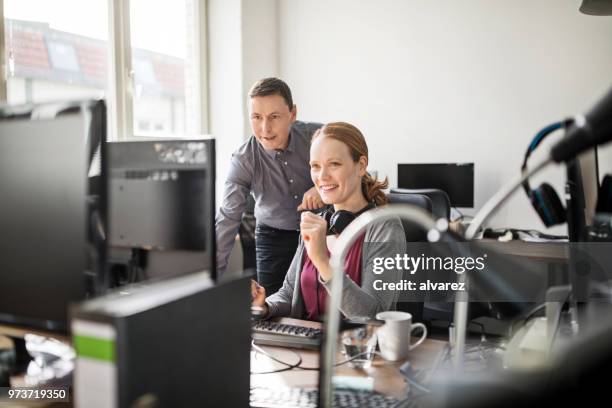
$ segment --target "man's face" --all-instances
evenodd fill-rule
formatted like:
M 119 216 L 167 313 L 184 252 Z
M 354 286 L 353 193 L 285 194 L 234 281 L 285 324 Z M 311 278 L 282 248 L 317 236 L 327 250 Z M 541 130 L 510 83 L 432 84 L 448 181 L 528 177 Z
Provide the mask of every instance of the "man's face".
M 269 95 L 267 96 L 258 96 L 251 98 L 250 105 L 250 118 L 252 130 L 256 138 L 266 150 L 287 148 L 291 124 L 295 121 L 296 115 L 295 105 L 291 110 L 281 95 Z

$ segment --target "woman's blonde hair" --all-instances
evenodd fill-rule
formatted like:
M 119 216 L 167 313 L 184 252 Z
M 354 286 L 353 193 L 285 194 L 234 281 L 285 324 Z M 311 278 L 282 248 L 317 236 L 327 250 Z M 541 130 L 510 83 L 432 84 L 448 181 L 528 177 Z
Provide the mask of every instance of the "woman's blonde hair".
M 368 149 L 367 144 L 363 135 L 357 127 L 345 122 L 333 122 L 325 125 L 316 131 L 312 138 L 313 142 L 318 137 L 327 137 L 341 142 L 348 146 L 350 154 L 355 163 L 359 162 L 360 157 L 365 156 L 368 160 Z M 388 200 L 383 190 L 388 188 L 388 177 L 383 181 L 379 181 L 366 172 L 361 181 L 362 192 L 368 202 L 373 202 L 378 206 L 387 204 Z

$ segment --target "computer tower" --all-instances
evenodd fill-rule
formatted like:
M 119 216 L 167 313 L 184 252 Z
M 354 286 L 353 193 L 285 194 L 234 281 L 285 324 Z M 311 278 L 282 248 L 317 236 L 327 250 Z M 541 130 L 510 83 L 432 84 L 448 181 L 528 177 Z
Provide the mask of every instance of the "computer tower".
M 77 407 L 122 407 L 143 406 L 176 407 L 209 406 L 249 406 L 250 330 L 250 278 L 241 278 L 214 284 L 207 273 L 198 273 L 158 282 L 125 287 L 119 291 L 75 306 L 71 315 L 71 325 L 74 345 L 77 353 L 74 382 L 74 400 Z

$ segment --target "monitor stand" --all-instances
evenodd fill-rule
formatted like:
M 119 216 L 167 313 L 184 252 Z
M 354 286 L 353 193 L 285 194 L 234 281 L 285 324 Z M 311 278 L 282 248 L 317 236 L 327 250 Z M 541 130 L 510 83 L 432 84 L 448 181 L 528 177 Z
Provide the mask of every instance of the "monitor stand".
M 532 318 L 525 325 L 515 332 L 507 347 L 507 351 L 504 357 L 504 367 L 519 369 L 533 369 L 545 366 L 550 362 L 550 358 L 556 350 L 559 350 L 559 346 L 563 340 L 558 338 L 568 335 L 559 333 L 562 323 L 563 311 L 566 304 L 570 304 L 570 315 L 571 313 L 571 303 L 570 299 L 571 289 L 569 285 L 550 287 L 546 293 L 545 316 Z

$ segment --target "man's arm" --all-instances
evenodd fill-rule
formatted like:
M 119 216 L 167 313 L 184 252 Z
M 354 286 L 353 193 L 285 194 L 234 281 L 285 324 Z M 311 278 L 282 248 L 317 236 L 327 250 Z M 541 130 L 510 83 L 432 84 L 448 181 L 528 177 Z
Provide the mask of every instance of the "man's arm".
M 231 161 L 229 174 L 226 180 L 222 203 L 216 216 L 217 262 L 217 270 L 219 275 L 223 274 L 227 266 L 228 259 L 234 244 L 235 238 L 240 226 L 242 215 L 246 207 L 246 202 L 251 186 L 252 172 L 241 161 L 239 156 L 233 155 Z

